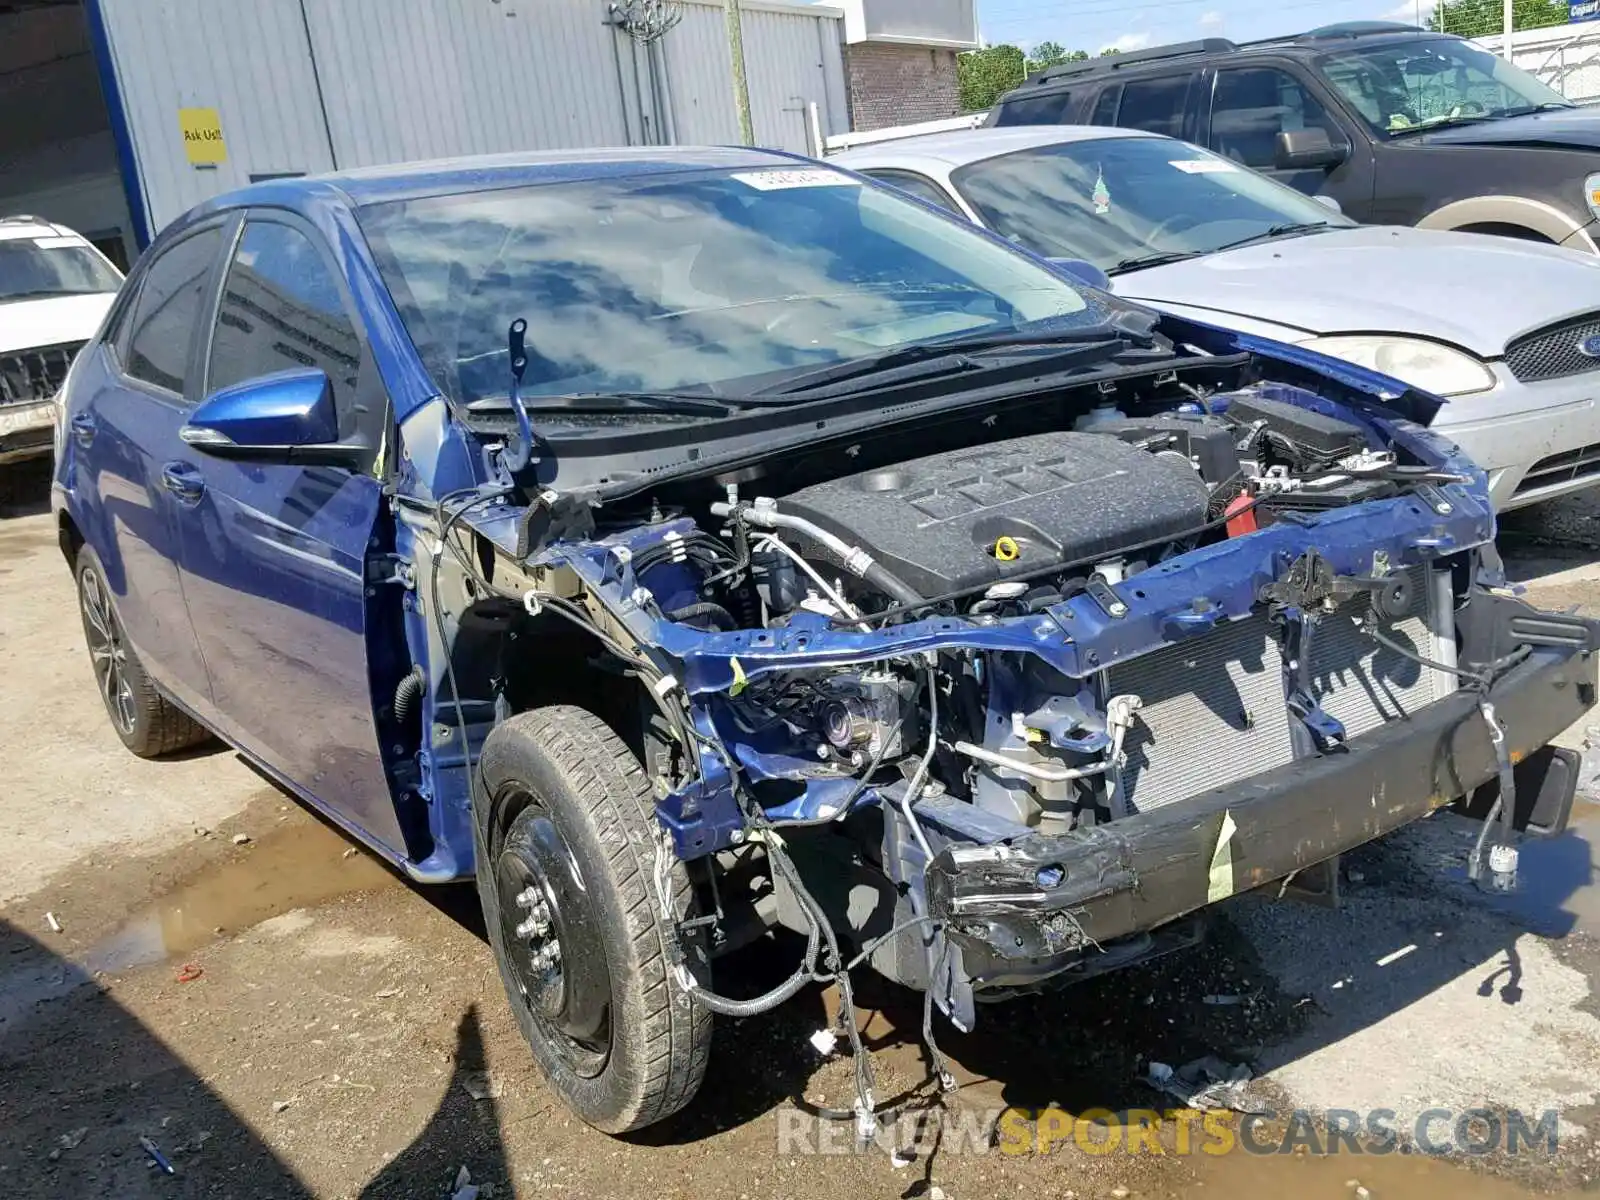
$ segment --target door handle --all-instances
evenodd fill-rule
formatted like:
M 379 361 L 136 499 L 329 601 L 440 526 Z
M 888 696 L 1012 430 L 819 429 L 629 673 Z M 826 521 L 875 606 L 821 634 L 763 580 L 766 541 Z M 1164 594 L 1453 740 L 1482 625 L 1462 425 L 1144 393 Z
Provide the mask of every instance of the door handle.
M 91 415 L 81 413 L 74 416 L 70 422 L 72 434 L 80 446 L 87 448 L 93 440 L 97 430 L 97 424 Z
M 179 501 L 188 504 L 198 503 L 205 491 L 206 485 L 202 476 L 192 467 L 183 463 L 169 463 L 162 469 L 162 484 L 165 489 L 177 497 Z

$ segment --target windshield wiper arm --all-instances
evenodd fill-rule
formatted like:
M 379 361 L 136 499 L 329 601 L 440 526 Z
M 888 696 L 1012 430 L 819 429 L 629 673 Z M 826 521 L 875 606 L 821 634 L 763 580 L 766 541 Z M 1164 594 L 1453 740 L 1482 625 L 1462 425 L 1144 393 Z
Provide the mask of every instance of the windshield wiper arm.
M 876 377 L 924 363 L 929 369 L 915 373 L 917 379 L 980 368 L 970 355 L 1009 350 L 1018 352 L 1057 351 L 1071 355 L 1089 355 L 1107 349 L 1118 352 L 1133 345 L 1146 346 L 1153 344 L 1152 335 L 1111 324 L 1103 324 L 1055 333 L 1015 330 L 993 333 L 971 334 L 908 345 L 874 355 L 833 364 L 789 378 L 749 399 L 758 400 L 764 395 L 787 397 L 837 384 Z
M 1113 275 L 1129 271 L 1195 258 L 1206 252 L 1198 250 L 1185 250 L 1181 251 L 1162 251 L 1124 259 L 1108 270 L 1107 274 Z
M 565 413 L 581 415 L 604 415 L 641 412 L 714 417 L 729 417 L 738 401 L 725 402 L 712 397 L 668 391 L 581 393 L 561 395 L 536 395 L 522 398 L 522 407 L 529 413 Z M 508 397 L 491 397 L 470 402 L 465 407 L 469 413 L 504 412 L 512 411 Z
M 1332 227 L 1330 221 L 1318 221 L 1314 222 L 1282 223 L 1271 227 L 1263 232 L 1217 246 L 1213 249 L 1213 253 L 1239 248 L 1289 235 L 1314 232 Z

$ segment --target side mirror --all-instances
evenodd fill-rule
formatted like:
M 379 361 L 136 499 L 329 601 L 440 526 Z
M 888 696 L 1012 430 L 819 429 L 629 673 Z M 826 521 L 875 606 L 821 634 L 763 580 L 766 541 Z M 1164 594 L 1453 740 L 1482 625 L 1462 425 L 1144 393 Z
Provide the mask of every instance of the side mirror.
M 1057 271 L 1073 281 L 1099 290 L 1108 291 L 1112 290 L 1112 281 L 1106 272 L 1094 264 L 1085 260 L 1068 258 L 1052 258 L 1048 260 Z
M 1342 215 L 1343 212 L 1342 207 L 1338 200 L 1331 196 L 1325 195 L 1316 195 L 1311 198 L 1335 214 Z
M 1326 129 L 1317 127 L 1297 130 L 1284 130 L 1277 133 L 1275 149 L 1275 168 L 1288 170 L 1300 169 L 1330 168 L 1344 162 L 1349 153 L 1348 148 L 1334 144 Z
M 339 444 L 338 420 L 330 378 L 321 369 L 297 368 L 256 378 L 216 391 L 197 406 L 179 433 L 184 443 L 217 457 L 283 462 L 348 462 L 359 455 L 359 447 Z

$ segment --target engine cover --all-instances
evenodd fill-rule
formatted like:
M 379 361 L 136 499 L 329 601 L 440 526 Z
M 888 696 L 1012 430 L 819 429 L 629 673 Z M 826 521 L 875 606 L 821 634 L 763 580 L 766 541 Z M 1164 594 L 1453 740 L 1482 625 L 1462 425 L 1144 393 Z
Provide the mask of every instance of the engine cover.
M 871 553 L 884 566 L 925 596 L 1001 581 L 1010 576 L 1190 531 L 1205 520 L 1209 489 L 1192 469 L 1154 456 L 1115 437 L 1095 433 L 1059 432 L 1005 441 L 883 467 L 803 489 L 783 499 L 780 508 L 810 520 Z M 1013 539 L 1019 552 L 1013 562 L 996 558 L 995 545 L 1003 537 Z

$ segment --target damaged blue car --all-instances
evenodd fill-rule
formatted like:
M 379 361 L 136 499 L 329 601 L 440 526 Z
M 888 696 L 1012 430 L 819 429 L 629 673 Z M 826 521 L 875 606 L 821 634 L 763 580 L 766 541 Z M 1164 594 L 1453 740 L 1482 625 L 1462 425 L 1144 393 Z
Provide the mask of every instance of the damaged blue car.
M 937 1029 L 973 1027 L 983 1002 L 1057 987 L 1188 943 L 1206 906 L 1258 886 L 1329 890 L 1338 854 L 1448 805 L 1484 822 L 1468 868 L 1488 888 L 1514 885 L 1518 836 L 1562 829 L 1575 793 L 1576 757 L 1548 743 L 1595 702 L 1595 624 L 1530 608 L 1504 582 L 1484 474 L 1427 427 L 1440 402 L 1387 378 L 1318 355 L 1176 319 L 1106 294 L 978 229 L 845 171 L 771 152 L 664 149 L 468 160 L 263 183 L 203 205 L 162 232 L 73 366 L 59 402 L 54 505 L 110 723 L 132 753 L 158 757 L 216 736 L 419 883 L 475 880 L 510 1005 L 553 1088 L 584 1121 L 615 1133 L 658 1122 L 690 1102 L 704 1074 L 715 1014 L 754 1015 L 823 980 L 838 983 L 859 1093 L 842 1116 L 870 1137 L 884 1113 L 850 1005 L 850 971 L 866 966 L 927 996 L 923 1036 L 942 1084 Z M 792 929 L 793 976 L 761 996 L 739 977 L 738 948 Z

